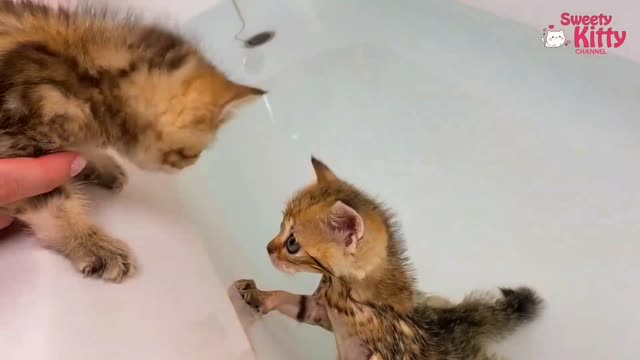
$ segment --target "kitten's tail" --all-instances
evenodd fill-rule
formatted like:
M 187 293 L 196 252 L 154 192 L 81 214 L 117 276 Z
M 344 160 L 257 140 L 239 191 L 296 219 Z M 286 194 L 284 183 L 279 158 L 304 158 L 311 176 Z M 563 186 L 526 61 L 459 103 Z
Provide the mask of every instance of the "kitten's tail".
M 513 289 L 501 288 L 501 297 L 497 298 L 486 294 L 470 294 L 459 304 L 451 307 L 443 308 L 431 308 L 435 322 L 435 326 L 447 336 L 453 337 L 454 343 L 465 344 L 498 340 L 509 335 L 522 326 L 533 321 L 540 315 L 543 305 L 543 301 L 532 289 L 524 287 Z

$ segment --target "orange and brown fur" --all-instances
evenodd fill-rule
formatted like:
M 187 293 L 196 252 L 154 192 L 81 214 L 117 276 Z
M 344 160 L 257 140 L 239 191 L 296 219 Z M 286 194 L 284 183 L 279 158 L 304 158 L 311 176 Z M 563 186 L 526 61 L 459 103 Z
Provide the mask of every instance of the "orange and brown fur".
M 322 274 L 322 281 L 313 295 L 297 295 L 282 291 L 261 291 L 252 280 L 241 280 L 234 283 L 245 301 L 264 314 L 276 310 L 301 322 L 320 326 L 334 332 L 340 360 L 472 360 L 487 359 L 485 344 L 506 336 L 537 317 L 543 302 L 530 288 L 500 289 L 500 294 L 478 293 L 469 295 L 457 305 L 437 297 L 426 297 L 415 288 L 415 282 L 401 239 L 390 215 L 381 205 L 351 185 L 341 180 L 322 162 L 312 159 L 318 182 L 307 187 L 296 194 L 286 207 L 280 232 L 266 247 L 274 267 L 287 272 L 310 272 Z
M 112 190 L 120 190 L 126 182 L 126 175 L 116 161 L 103 151 L 111 148 L 143 169 L 167 171 L 181 169 L 194 163 L 224 122 L 229 108 L 240 100 L 265 93 L 258 89 L 234 83 L 217 70 L 195 47 L 179 35 L 160 27 L 107 15 L 105 11 L 53 9 L 32 3 L 0 0 L 0 157 L 32 157 L 64 150 L 80 151 L 88 160 L 88 164 L 75 180 L 48 193 L 6 206 L 0 210 L 25 222 L 45 245 L 67 256 L 79 271 L 87 275 L 117 281 L 133 273 L 135 266 L 130 250 L 124 242 L 113 238 L 90 222 L 78 183 L 88 181 Z

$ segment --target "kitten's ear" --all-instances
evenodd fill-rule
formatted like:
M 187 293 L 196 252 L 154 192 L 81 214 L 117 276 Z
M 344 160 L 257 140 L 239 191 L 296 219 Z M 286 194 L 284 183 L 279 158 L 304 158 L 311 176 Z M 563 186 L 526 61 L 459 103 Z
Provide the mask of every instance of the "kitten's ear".
M 264 95 L 268 92 L 262 89 L 248 86 L 239 84 L 234 84 L 233 89 L 234 96 L 234 100 L 238 100 L 250 96 L 260 96 Z
M 350 254 L 354 254 L 357 248 L 359 242 L 362 238 L 364 233 L 364 223 L 362 217 L 352 208 L 340 201 L 338 201 L 330 208 L 329 215 L 329 224 L 331 231 L 335 232 L 344 243 L 346 252 Z
M 251 100 L 255 97 L 265 95 L 267 92 L 261 89 L 235 83 L 231 83 L 230 87 L 228 89 L 228 95 L 222 105 L 222 113 L 225 114 L 237 106 L 247 101 Z
M 319 160 L 312 156 L 311 160 L 314 170 L 316 174 L 317 181 L 319 184 L 324 183 L 328 183 L 337 180 L 336 175 L 330 170 L 328 166 L 323 163 Z

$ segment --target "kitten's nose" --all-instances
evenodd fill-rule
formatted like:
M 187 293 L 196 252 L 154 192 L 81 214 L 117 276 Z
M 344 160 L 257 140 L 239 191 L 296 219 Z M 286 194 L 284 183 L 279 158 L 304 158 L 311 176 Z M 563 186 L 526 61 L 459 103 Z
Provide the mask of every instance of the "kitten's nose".
M 267 251 L 270 255 L 275 253 L 276 251 L 276 246 L 274 242 L 272 240 L 267 246 Z

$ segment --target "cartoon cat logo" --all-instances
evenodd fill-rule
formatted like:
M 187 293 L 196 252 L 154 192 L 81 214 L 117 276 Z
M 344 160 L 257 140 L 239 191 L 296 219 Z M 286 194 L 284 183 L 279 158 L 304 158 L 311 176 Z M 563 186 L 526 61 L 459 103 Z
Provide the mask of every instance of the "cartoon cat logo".
M 571 42 L 566 39 L 563 29 L 558 30 L 554 30 L 555 25 L 549 25 L 549 28 L 544 28 L 541 40 L 545 47 L 550 48 L 556 48 L 566 46 L 568 46 Z

